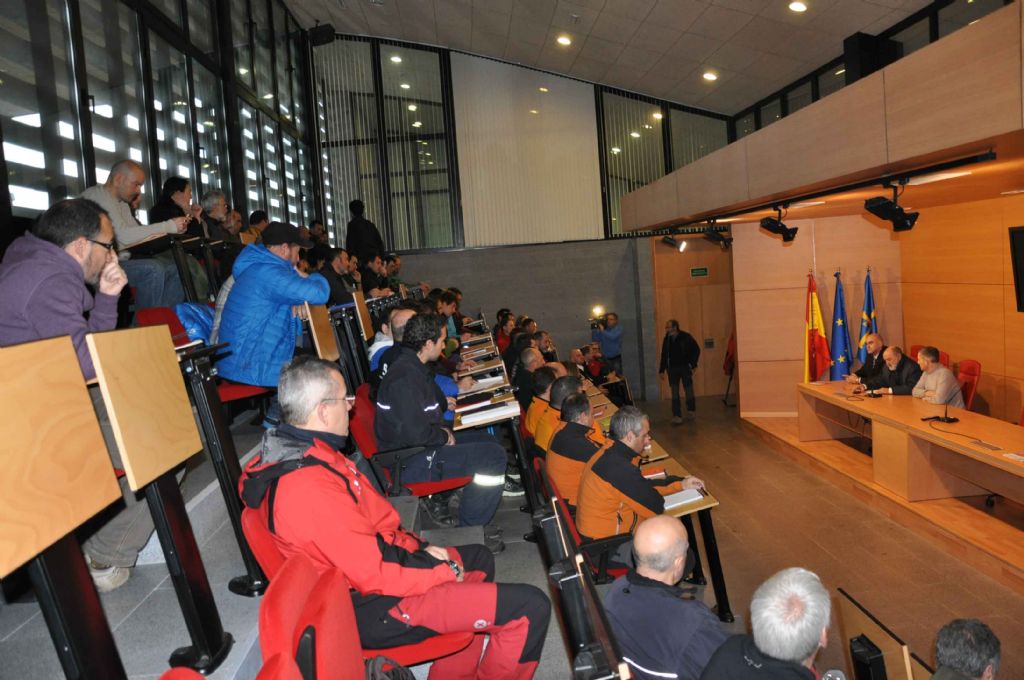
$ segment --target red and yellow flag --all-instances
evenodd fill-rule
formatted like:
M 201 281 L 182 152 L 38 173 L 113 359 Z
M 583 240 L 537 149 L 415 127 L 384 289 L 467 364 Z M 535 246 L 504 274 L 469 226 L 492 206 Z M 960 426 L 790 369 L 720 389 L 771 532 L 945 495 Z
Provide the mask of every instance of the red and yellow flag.
M 818 381 L 830 365 L 831 358 L 823 321 L 815 280 L 812 274 L 808 274 L 808 283 L 805 321 L 804 382 Z

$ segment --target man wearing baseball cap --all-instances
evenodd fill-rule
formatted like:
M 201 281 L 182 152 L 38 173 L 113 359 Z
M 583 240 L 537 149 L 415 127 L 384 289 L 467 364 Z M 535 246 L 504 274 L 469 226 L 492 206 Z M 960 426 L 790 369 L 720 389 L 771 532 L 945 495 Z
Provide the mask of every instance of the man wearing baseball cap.
M 302 239 L 296 227 L 280 222 L 271 222 L 262 233 L 262 244 L 247 245 L 235 261 L 232 271 L 234 282 L 224 307 L 217 341 L 230 343 L 230 353 L 217 363 L 218 371 L 222 377 L 236 382 L 267 387 L 276 387 L 282 366 L 293 358 L 297 341 L 302 333 L 301 319 L 292 308 L 304 303 L 325 304 L 329 295 L 329 283 L 319 274 L 302 274 L 295 267 L 302 249 L 314 245 L 307 239 Z

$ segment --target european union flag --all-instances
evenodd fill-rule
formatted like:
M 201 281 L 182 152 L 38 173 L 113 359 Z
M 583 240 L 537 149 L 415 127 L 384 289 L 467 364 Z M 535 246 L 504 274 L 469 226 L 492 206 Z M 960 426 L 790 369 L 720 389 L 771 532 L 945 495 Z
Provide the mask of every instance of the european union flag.
M 836 286 L 832 330 L 830 376 L 830 380 L 842 380 L 843 376 L 852 372 L 852 344 L 849 335 L 845 311 L 844 292 L 839 272 L 835 272 Z
M 870 275 L 870 271 L 868 271 L 865 281 L 864 298 L 864 302 L 860 327 L 860 332 L 857 355 L 857 359 L 861 364 L 865 363 L 868 356 L 866 345 L 866 339 L 869 334 L 878 333 L 878 327 L 873 296 L 873 292 Z

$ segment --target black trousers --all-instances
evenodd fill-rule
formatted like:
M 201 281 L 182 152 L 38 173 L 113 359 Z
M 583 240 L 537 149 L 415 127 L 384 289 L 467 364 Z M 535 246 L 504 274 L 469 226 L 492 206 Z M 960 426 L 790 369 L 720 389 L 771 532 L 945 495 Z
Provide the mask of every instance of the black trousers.
M 692 377 L 692 372 L 689 367 L 668 367 L 667 372 L 672 401 L 672 412 L 674 417 L 681 417 L 681 408 L 679 388 L 681 382 L 685 392 L 687 412 L 694 413 L 696 408 Z

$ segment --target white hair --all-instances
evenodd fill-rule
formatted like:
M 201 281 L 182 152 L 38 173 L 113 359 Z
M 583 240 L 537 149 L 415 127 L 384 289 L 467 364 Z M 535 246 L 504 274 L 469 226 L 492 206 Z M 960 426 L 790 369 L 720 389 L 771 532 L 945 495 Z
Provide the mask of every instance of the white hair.
M 761 652 L 780 660 L 802 663 L 817 651 L 822 633 L 829 625 L 831 604 L 830 597 L 817 575 L 807 570 L 795 567 L 780 571 L 761 584 L 755 592 L 751 602 L 751 623 L 755 644 Z
M 312 413 L 323 400 L 333 398 L 337 387 L 332 374 L 340 372 L 338 365 L 316 358 L 304 355 L 295 358 L 283 367 L 280 376 L 278 391 L 278 398 L 282 411 L 283 420 L 290 425 L 302 425 L 308 421 Z

